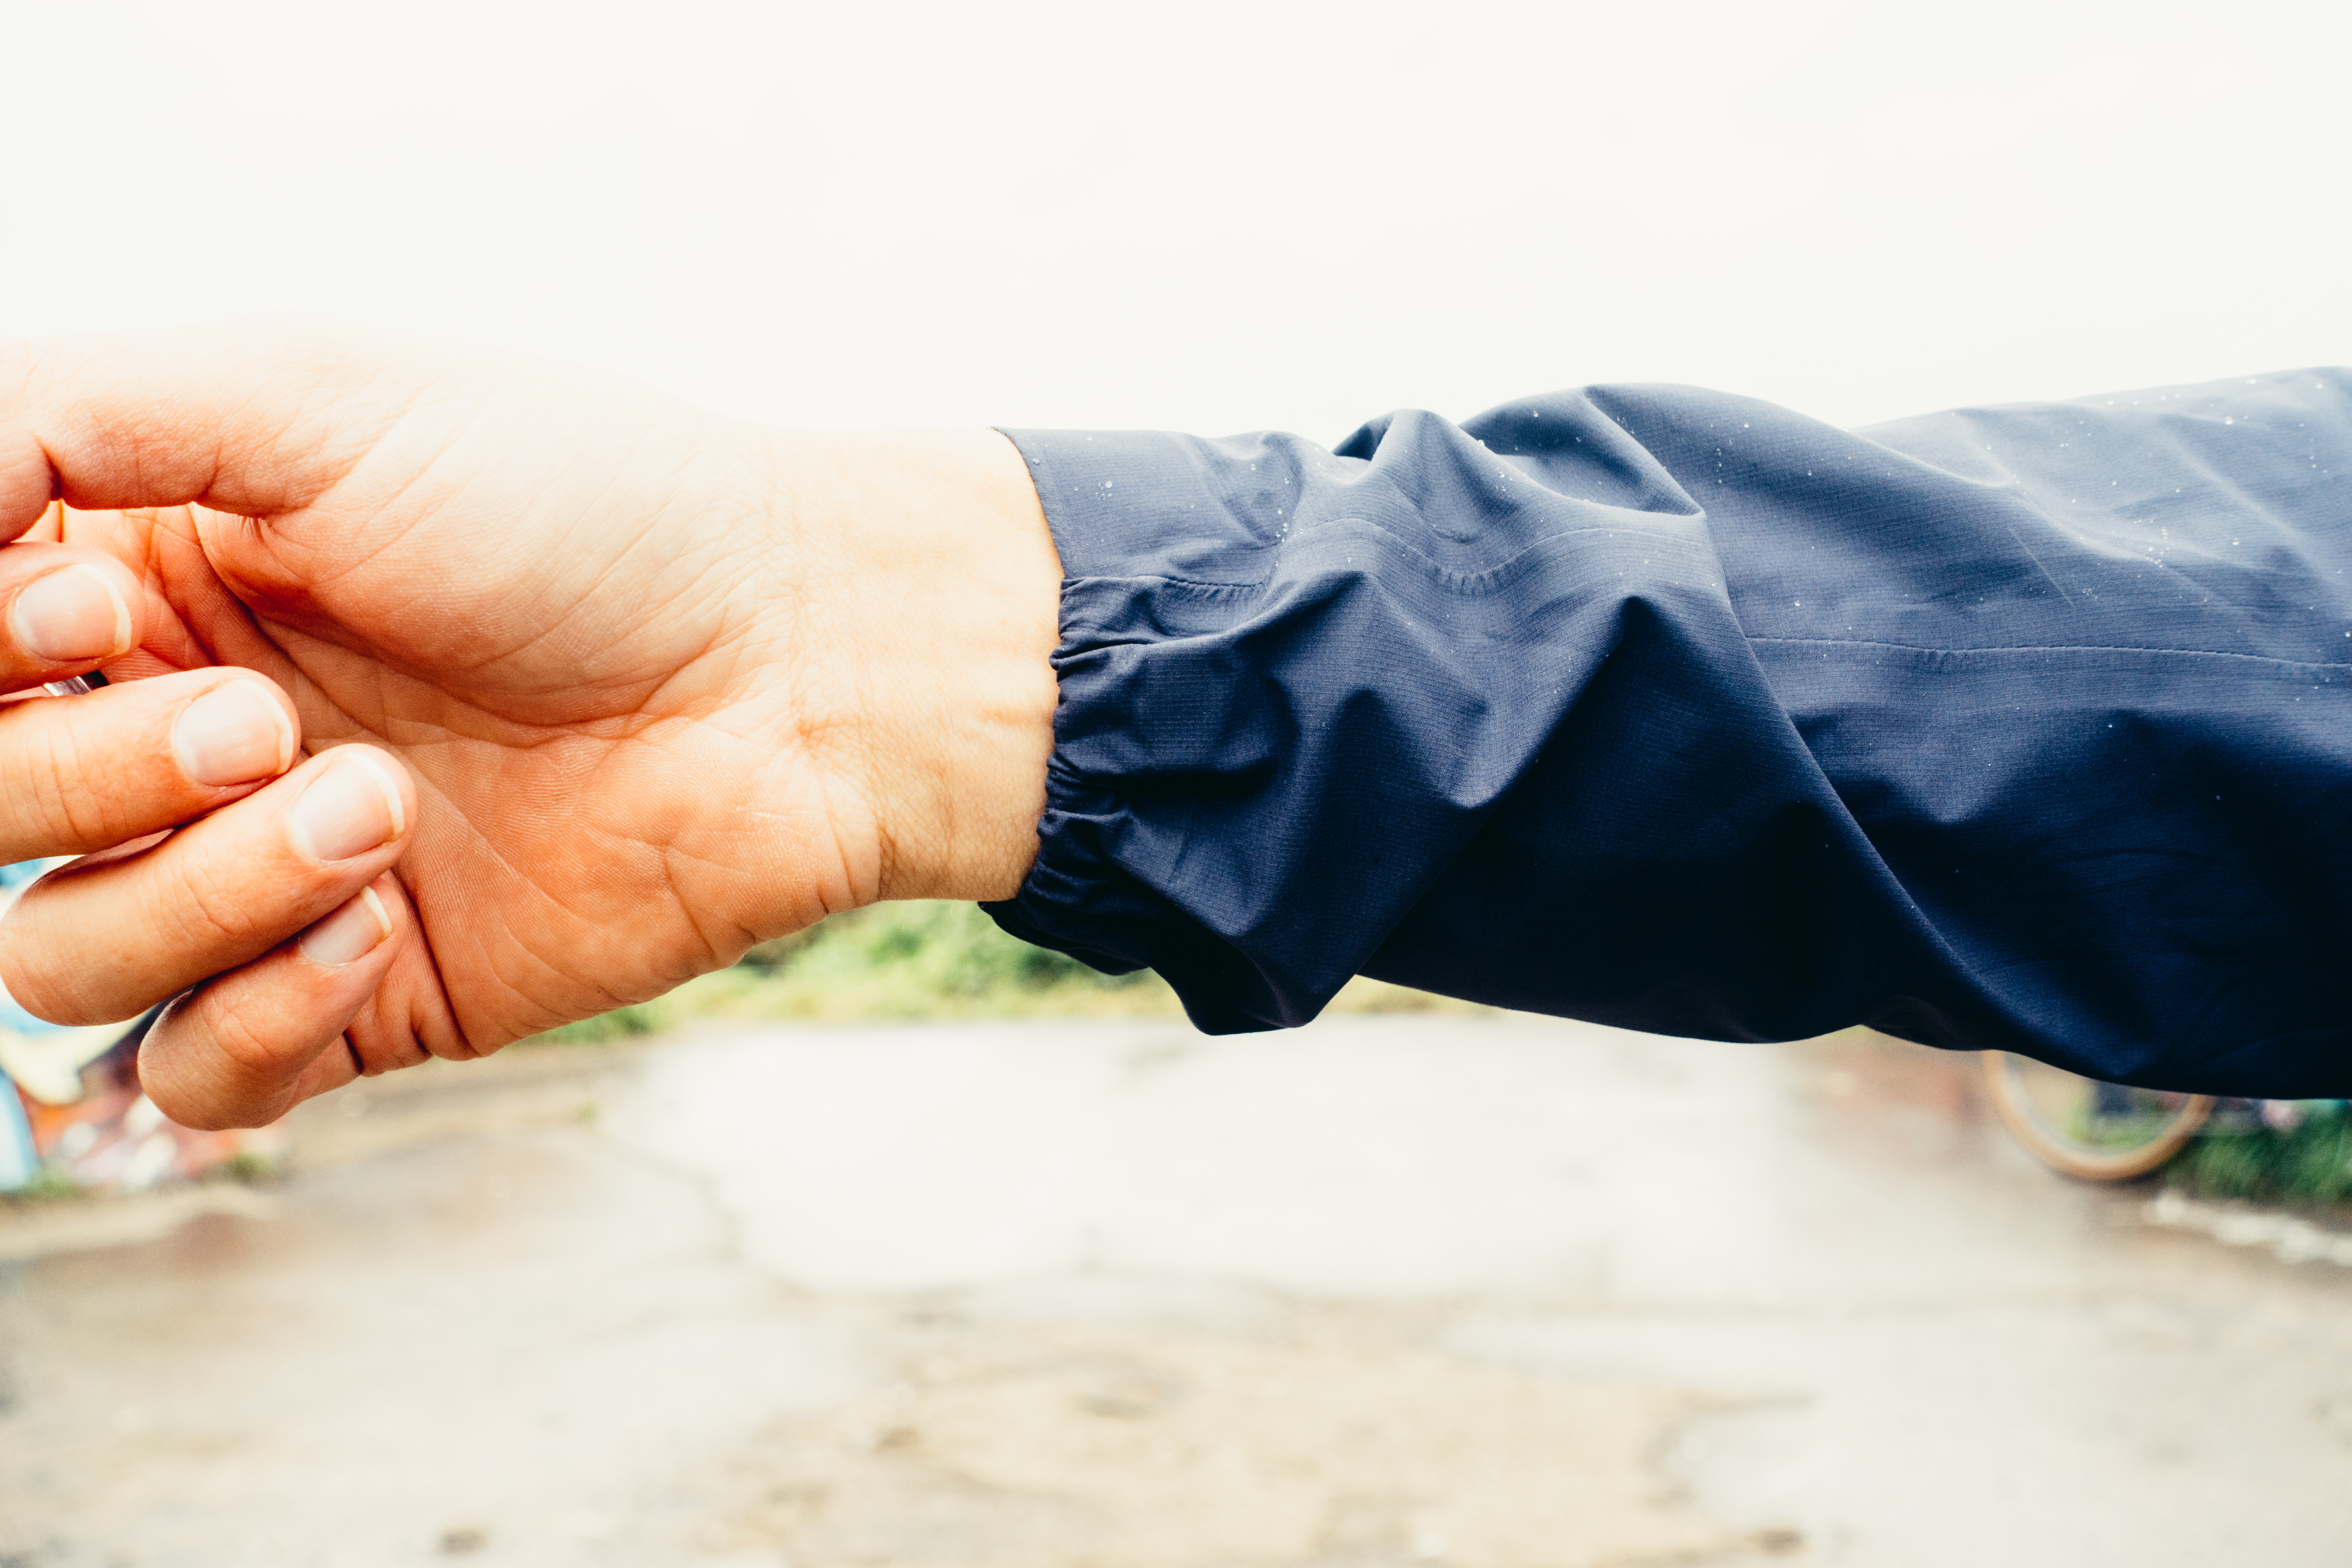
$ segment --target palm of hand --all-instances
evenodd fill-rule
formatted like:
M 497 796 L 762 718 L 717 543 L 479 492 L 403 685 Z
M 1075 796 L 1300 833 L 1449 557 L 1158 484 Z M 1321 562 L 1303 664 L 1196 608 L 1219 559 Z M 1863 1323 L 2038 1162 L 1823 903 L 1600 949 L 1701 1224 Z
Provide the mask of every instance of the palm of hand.
M 485 1050 L 557 1024 L 652 995 L 856 900 L 871 875 L 841 836 L 845 791 L 827 782 L 824 742 L 776 677 L 791 630 L 773 615 L 782 540 L 755 440 L 727 449 L 660 429 L 665 405 L 610 399 L 590 405 L 545 387 L 492 386 L 409 409 L 302 505 L 257 519 L 194 507 L 82 520 L 119 555 L 142 563 L 164 605 L 144 653 L 170 668 L 228 662 L 266 672 L 294 697 L 308 749 L 366 741 L 399 755 L 418 784 L 418 818 L 397 873 L 415 907 L 431 960 L 394 970 L 383 1005 L 354 1027 L 412 1031 L 442 1054 Z M 435 1040 L 445 1018 L 463 1042 Z

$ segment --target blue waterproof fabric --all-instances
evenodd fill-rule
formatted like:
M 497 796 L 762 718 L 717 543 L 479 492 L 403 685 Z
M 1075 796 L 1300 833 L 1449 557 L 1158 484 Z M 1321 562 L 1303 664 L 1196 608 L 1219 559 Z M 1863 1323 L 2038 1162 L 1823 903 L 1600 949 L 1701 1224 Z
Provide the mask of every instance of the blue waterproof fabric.
M 2109 1079 L 2274 1097 L 2352 1094 L 2352 372 L 2324 370 L 2057 403 L 1950 412 L 1849 433 L 1755 401 L 1679 386 L 1601 386 L 1508 404 L 1459 426 L 1418 411 L 1373 421 L 1332 451 L 1286 435 L 1018 432 L 1065 563 L 1056 730 L 1039 861 L 1016 898 L 990 909 L 1014 933 L 1112 970 L 1156 967 L 1213 1033 L 1304 1023 L 1356 972 L 1469 998 L 1671 1034 L 1736 1039 L 1800 1038 L 1860 1022 L 1932 1045 L 2017 1048 Z

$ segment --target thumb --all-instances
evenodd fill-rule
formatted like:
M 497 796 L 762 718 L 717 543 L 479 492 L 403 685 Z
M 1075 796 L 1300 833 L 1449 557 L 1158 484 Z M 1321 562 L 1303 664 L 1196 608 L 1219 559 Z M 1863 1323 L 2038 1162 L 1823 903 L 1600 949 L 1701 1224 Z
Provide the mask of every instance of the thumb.
M 248 517 L 273 517 L 301 510 L 341 481 L 416 401 L 430 379 L 421 362 L 362 334 L 274 321 L 192 330 L 48 340 L 0 341 L 0 539 L 15 539 L 35 525 L 53 498 L 85 510 L 198 504 Z

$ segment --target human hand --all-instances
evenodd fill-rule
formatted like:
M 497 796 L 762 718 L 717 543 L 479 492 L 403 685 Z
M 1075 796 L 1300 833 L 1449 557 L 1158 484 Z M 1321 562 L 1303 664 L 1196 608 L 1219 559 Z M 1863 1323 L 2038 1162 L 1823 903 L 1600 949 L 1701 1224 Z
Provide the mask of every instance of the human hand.
M 0 347 L 0 690 L 101 667 L 115 683 L 89 695 L 0 707 L 0 862 L 82 853 L 26 893 L 0 926 L 0 981 L 34 1013 L 68 1024 L 124 1018 L 176 995 L 142 1046 L 142 1081 L 166 1113 L 194 1127 L 257 1123 L 347 1079 L 437 1056 L 460 1058 L 667 989 L 762 941 L 877 898 L 1009 896 L 1034 856 L 1051 724 L 1057 562 L 1024 463 L 993 432 L 798 437 L 722 419 L 623 383 L 475 356 L 277 326 Z

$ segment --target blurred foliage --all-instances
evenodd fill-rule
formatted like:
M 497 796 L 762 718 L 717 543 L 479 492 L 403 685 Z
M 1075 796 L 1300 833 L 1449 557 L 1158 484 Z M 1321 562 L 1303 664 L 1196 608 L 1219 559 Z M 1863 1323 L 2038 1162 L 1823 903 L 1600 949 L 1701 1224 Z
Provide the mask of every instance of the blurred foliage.
M 2288 1102 L 2284 1117 L 2274 1108 L 2270 1122 L 2255 1115 L 2225 1110 L 2166 1168 L 2166 1184 L 2195 1197 L 2328 1205 L 2352 1204 L 2352 1117 L 2338 1101 Z M 2272 1124 L 2284 1119 L 2293 1125 Z
M 10 1204 L 26 1204 L 80 1197 L 84 1190 L 61 1171 L 45 1163 L 34 1170 L 26 1184 L 0 1195 L 0 1202 Z M 0 1080 L 0 1092 L 6 1092 L 5 1080 Z M 7 1560 L 0 1557 L 0 1564 Z
M 561 1026 L 534 1037 L 539 1041 L 555 1043 L 597 1044 L 654 1034 L 668 1025 L 654 1003 L 624 1006 L 604 1014 Z
M 832 918 L 807 931 L 762 944 L 731 968 L 698 978 L 663 997 L 553 1030 L 543 1039 L 574 1042 L 608 1041 L 656 1033 L 698 1019 L 855 1021 L 973 1017 L 1078 1016 L 1179 1016 L 1181 1011 L 1171 990 L 1150 971 L 1115 977 L 1005 934 L 976 904 L 912 900 L 884 904 Z M 1359 978 L 1333 1004 L 1338 1011 L 1480 1010 L 1470 1005 Z

